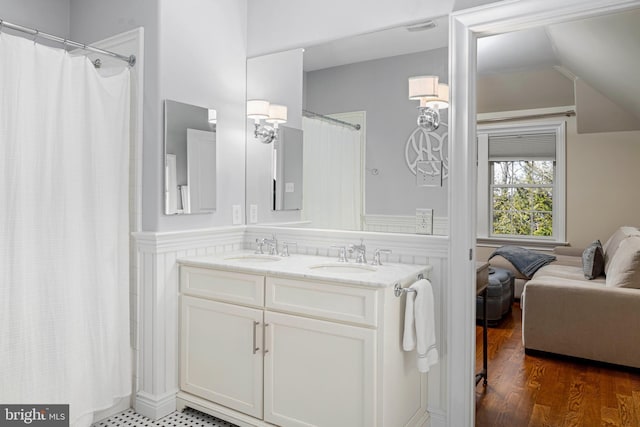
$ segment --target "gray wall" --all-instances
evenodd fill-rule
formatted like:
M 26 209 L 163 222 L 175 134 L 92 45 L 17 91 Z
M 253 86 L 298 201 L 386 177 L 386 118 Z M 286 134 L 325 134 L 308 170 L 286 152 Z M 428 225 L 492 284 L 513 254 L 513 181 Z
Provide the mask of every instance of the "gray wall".
M 442 188 L 416 187 L 416 176 L 406 166 L 405 155 L 406 141 L 416 127 L 418 101 L 408 101 L 408 77 L 418 75 L 438 75 L 441 82 L 446 83 L 448 79 L 448 50 L 444 48 L 425 52 L 369 61 L 305 73 L 305 94 L 306 108 L 316 113 L 325 114 L 366 110 L 366 139 L 365 214 L 392 215 L 415 215 L 415 208 L 434 208 L 434 216 L 447 217 L 447 179 Z M 442 120 L 448 122 L 447 110 L 442 110 Z M 379 170 L 378 176 L 371 173 L 374 168 Z
M 143 150 L 143 202 L 142 213 L 143 231 L 182 230 L 232 224 L 232 204 L 244 206 L 244 155 L 245 119 L 244 115 L 246 40 L 246 0 L 187 0 L 179 2 L 168 0 L 71 0 L 71 36 L 81 40 L 96 41 L 133 28 L 144 27 L 145 48 Z M 168 216 L 163 215 L 163 128 L 162 101 L 167 98 L 186 103 L 210 106 L 218 111 L 217 137 L 220 159 L 224 166 L 219 172 L 218 195 L 218 209 L 215 214 Z
M 0 0 L 0 18 L 12 23 L 37 29 L 41 31 L 62 37 L 69 37 L 69 16 L 70 0 Z M 12 33 L 12 30 L 2 29 L 8 33 Z M 58 45 L 40 41 L 45 44 Z

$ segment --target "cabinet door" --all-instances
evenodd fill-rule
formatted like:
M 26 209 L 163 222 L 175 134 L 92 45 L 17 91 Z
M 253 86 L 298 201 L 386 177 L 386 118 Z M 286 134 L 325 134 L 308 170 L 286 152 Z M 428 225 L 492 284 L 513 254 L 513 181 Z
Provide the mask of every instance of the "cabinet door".
M 181 300 L 181 340 L 180 385 L 182 390 L 258 418 L 262 418 L 263 406 L 263 362 L 262 345 L 263 339 L 262 310 L 248 308 L 182 295 Z
M 336 427 L 343 426 L 354 427 L 359 426 L 370 427 L 375 426 L 375 330 L 265 311 L 265 421 L 281 426 L 319 426 Z

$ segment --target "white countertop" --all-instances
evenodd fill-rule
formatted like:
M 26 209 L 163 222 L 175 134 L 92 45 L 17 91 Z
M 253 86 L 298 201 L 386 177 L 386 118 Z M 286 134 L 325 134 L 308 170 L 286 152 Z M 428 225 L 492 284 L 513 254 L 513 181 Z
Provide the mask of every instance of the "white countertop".
M 203 256 L 183 257 L 178 259 L 178 263 L 182 265 L 198 267 L 222 269 L 230 271 L 259 274 L 300 279 L 318 280 L 362 286 L 380 288 L 389 287 L 399 283 L 404 286 L 417 280 L 420 273 L 427 279 L 432 267 L 428 265 L 396 264 L 390 263 L 377 266 L 357 264 L 352 260 L 347 263 L 338 263 L 336 258 L 293 254 L 288 257 L 278 257 L 266 255 L 258 255 L 251 251 L 231 252 L 213 256 Z M 353 268 L 353 272 L 343 271 Z

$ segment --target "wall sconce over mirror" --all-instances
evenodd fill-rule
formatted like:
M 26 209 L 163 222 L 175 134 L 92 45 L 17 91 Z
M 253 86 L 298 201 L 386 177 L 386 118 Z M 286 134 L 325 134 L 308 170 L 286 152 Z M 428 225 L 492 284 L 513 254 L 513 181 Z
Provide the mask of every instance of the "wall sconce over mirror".
M 208 109 L 208 122 L 211 124 L 216 125 L 217 123 L 217 111 L 214 109 Z
M 420 104 L 417 108 L 419 112 L 417 120 L 418 126 L 429 131 L 434 131 L 440 126 L 440 118 L 439 109 L 448 108 L 449 102 L 449 89 L 447 84 L 439 83 L 439 76 L 415 76 L 409 78 L 409 100 L 419 100 Z
M 255 120 L 254 137 L 263 143 L 268 144 L 274 141 L 278 136 L 278 125 L 283 124 L 287 122 L 287 105 L 271 104 L 268 100 L 253 99 L 247 101 L 247 117 Z M 261 122 L 263 120 L 273 126 L 266 125 Z

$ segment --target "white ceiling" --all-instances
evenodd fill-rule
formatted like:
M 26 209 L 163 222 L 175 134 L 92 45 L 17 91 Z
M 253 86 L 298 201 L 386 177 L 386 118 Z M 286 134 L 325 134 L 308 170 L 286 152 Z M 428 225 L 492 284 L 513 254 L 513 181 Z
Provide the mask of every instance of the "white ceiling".
M 441 17 L 432 19 L 436 26 L 429 30 L 411 32 L 407 30 L 405 26 L 369 33 L 305 48 L 304 57 L 304 71 L 311 71 L 353 63 L 418 52 L 431 50 L 448 46 L 448 17 Z
M 640 29 L 640 10 L 603 16 L 482 38 L 478 42 L 478 75 L 483 75 L 539 68 L 554 67 L 570 78 L 576 76 L 629 113 L 640 119 Z M 404 26 L 362 35 L 307 48 L 304 55 L 304 70 L 309 71 L 357 62 L 441 48 L 448 46 L 448 20 L 446 16 L 432 20 L 437 24 L 435 28 L 418 32 L 409 32 Z

